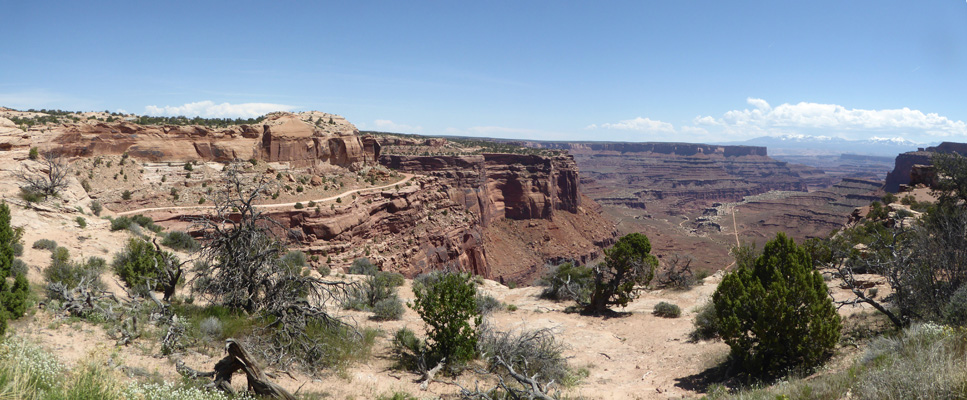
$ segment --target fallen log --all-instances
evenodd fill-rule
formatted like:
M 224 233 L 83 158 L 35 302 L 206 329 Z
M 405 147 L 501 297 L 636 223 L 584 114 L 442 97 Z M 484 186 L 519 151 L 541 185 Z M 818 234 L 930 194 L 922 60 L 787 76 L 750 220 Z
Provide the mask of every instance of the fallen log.
M 268 377 L 256 363 L 242 345 L 233 339 L 226 339 L 226 346 L 227 355 L 216 363 L 212 372 L 201 372 L 192 369 L 177 361 L 175 369 L 183 375 L 191 377 L 214 377 L 213 386 L 219 390 L 233 395 L 235 392 L 231 385 L 232 375 L 240 370 L 246 374 L 248 390 L 258 395 L 270 398 L 286 400 L 297 400 L 293 395 L 280 386 L 270 381 Z

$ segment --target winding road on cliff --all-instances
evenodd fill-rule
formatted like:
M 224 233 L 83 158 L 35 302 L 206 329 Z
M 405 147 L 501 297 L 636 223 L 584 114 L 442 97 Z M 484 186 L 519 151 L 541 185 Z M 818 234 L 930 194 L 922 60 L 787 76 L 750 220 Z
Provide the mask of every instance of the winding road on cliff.
M 382 186 L 356 189 L 344 192 L 337 195 L 325 198 L 312 200 L 305 200 L 306 202 L 311 201 L 319 203 L 334 200 L 357 193 L 380 190 L 406 183 L 416 176 L 415 174 L 401 173 L 405 177 L 402 180 Z M 215 209 L 217 206 L 170 206 L 166 207 L 158 207 L 137 209 L 117 213 L 118 216 L 130 215 L 135 214 L 154 211 L 185 210 L 198 210 Z M 297 202 L 291 202 L 287 203 L 263 204 L 254 205 L 257 208 L 293 207 Z

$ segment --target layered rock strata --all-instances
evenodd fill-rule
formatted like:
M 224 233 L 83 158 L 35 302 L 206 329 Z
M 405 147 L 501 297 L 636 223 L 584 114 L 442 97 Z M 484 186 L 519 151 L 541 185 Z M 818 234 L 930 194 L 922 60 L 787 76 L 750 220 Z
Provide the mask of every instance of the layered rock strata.
M 805 191 L 812 187 L 824 187 L 832 184 L 831 178 L 815 168 L 778 161 L 768 157 L 766 148 L 753 146 L 728 146 L 682 143 L 661 143 L 519 142 L 529 147 L 566 150 L 573 155 L 582 172 L 587 193 L 593 198 L 604 203 L 636 208 L 657 203 L 677 209 L 698 210 L 716 202 L 730 202 L 772 190 Z
M 293 167 L 309 167 L 326 164 L 350 168 L 358 168 L 378 158 L 379 146 L 372 138 L 360 137 L 356 128 L 342 117 L 326 114 L 332 122 L 308 123 L 302 115 L 287 113 L 272 113 L 258 125 L 234 125 L 222 128 L 193 125 L 142 125 L 127 121 L 115 122 L 86 122 L 50 127 L 54 142 L 70 156 L 89 157 L 100 155 L 116 155 L 125 153 L 138 159 L 158 162 L 209 161 L 229 161 L 235 159 L 256 159 L 271 162 L 287 162 Z

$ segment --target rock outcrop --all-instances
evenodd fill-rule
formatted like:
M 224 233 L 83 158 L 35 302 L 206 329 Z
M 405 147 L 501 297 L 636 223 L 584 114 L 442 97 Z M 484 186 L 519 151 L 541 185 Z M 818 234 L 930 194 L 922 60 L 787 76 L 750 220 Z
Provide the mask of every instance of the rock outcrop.
M 0 151 L 7 151 L 15 149 L 22 149 L 29 148 L 30 143 L 29 139 L 21 129 L 13 122 L 9 119 L 0 117 Z
M 886 192 L 896 193 L 900 191 L 901 185 L 906 185 L 911 184 L 911 176 L 916 166 L 927 166 L 932 165 L 931 156 L 936 153 L 955 153 L 963 155 L 967 155 L 967 143 L 943 142 L 937 146 L 922 148 L 917 151 L 899 154 L 896 158 L 894 168 L 887 176 L 885 186 Z
M 472 269 L 494 279 L 508 279 L 527 283 L 541 273 L 540 269 L 545 263 L 569 260 L 587 262 L 599 255 L 600 248 L 613 242 L 615 234 L 612 224 L 601 217 L 598 205 L 580 194 L 577 166 L 569 155 L 549 157 L 535 155 L 483 154 L 459 156 L 415 156 L 385 155 L 380 158 L 381 164 L 405 172 L 426 175 L 440 186 L 430 192 L 439 192 L 438 199 L 420 201 L 420 207 L 442 204 L 464 215 L 470 221 L 466 226 L 429 236 L 438 238 L 434 242 L 447 245 L 423 247 L 426 261 L 413 264 L 430 266 L 443 260 L 459 260 L 463 269 Z M 397 199 L 387 209 L 407 209 L 412 202 L 403 202 Z M 493 258 L 489 254 L 501 254 Z
M 350 168 L 357 168 L 378 158 L 378 143 L 358 135 L 358 130 L 342 117 L 326 114 L 331 122 L 318 122 L 314 124 L 307 121 L 305 115 L 280 112 L 271 114 L 259 125 L 237 125 L 221 128 L 193 125 L 140 125 L 129 121 L 115 122 L 87 122 L 60 125 L 52 128 L 56 142 L 71 156 L 86 157 L 127 153 L 131 157 L 151 161 L 228 161 L 234 159 L 257 159 L 269 162 L 286 162 L 295 167 L 306 167 L 327 164 Z
M 560 210 L 575 213 L 581 204 L 578 188 L 578 170 L 573 158 L 569 156 L 546 157 L 534 155 L 496 154 L 460 156 L 413 156 L 385 155 L 380 158 L 381 164 L 400 171 L 441 177 L 452 181 L 463 192 L 454 194 L 470 211 L 480 214 L 485 225 L 496 218 L 507 218 L 516 220 L 533 219 L 550 219 L 554 210 Z

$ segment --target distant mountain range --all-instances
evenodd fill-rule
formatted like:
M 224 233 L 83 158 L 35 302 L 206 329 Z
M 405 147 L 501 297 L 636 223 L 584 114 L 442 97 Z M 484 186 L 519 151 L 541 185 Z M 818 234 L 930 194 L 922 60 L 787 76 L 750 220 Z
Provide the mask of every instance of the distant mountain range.
M 824 136 L 794 135 L 786 135 L 782 136 L 764 136 L 744 141 L 730 142 L 720 142 L 714 144 L 728 145 L 766 146 L 770 155 L 827 155 L 854 154 L 893 157 L 903 152 L 915 151 L 919 148 L 936 145 L 938 143 L 917 143 L 900 137 L 892 138 L 883 138 L 875 137 L 864 140 L 853 140 Z

